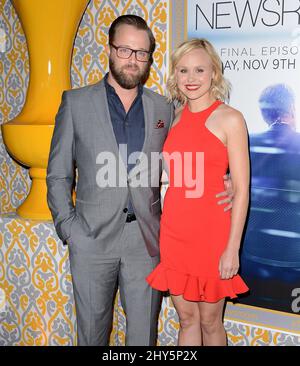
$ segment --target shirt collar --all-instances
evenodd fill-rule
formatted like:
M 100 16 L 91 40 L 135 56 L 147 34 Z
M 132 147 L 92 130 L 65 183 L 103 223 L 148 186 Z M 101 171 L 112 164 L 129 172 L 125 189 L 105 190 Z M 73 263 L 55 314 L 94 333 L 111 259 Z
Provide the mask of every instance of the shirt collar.
M 109 95 L 117 95 L 117 93 L 115 91 L 114 87 L 109 84 L 107 80 L 108 78 L 108 73 L 106 73 L 106 75 L 104 77 L 104 81 L 106 89 Z M 140 83 L 139 82 L 138 89 L 138 93 L 136 98 L 140 98 L 142 96 L 143 92 L 143 85 Z

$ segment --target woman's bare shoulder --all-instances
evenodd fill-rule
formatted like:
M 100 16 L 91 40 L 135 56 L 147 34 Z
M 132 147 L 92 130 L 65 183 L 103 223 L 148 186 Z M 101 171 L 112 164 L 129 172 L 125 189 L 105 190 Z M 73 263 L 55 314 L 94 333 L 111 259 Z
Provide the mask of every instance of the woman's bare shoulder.
M 229 125 L 234 126 L 238 124 L 238 125 L 245 124 L 245 120 L 243 114 L 238 110 L 226 104 L 222 104 L 218 109 L 218 117 L 227 125 Z

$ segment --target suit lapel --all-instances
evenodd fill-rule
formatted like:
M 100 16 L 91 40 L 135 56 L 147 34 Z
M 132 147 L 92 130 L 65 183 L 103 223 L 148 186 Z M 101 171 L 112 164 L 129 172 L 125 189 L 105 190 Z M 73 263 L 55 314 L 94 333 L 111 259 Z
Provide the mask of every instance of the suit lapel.
M 107 140 L 112 148 L 113 153 L 118 157 L 119 152 L 118 145 L 115 136 L 112 123 L 111 121 L 107 99 L 106 91 L 105 86 L 103 78 L 99 83 L 95 84 L 91 92 L 91 100 L 96 114 L 96 118 L 98 123 L 97 125 L 100 129 L 100 121 L 104 129 L 104 132 L 107 138 Z

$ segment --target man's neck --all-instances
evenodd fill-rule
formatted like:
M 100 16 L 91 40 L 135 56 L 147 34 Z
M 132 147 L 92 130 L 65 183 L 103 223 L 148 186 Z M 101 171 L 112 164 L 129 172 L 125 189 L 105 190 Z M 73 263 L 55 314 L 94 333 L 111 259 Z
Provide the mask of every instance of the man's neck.
M 138 86 L 132 89 L 126 89 L 120 86 L 117 82 L 113 77 L 111 73 L 108 73 L 108 75 L 107 82 L 114 88 L 116 93 L 119 97 L 124 107 L 126 112 L 129 110 L 138 93 Z

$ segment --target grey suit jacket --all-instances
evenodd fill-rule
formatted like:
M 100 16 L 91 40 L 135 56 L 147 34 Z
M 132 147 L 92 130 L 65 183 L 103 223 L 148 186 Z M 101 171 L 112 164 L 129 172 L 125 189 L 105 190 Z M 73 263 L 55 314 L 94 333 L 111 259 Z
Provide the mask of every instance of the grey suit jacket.
M 159 181 L 161 174 L 162 164 L 157 161 L 150 165 L 152 152 L 160 153 L 173 117 L 173 105 L 168 103 L 164 97 L 144 88 L 142 99 L 145 117 L 145 139 L 142 153 L 139 157 L 139 161 L 128 174 L 123 159 L 119 157 L 119 151 L 110 118 L 104 81 L 102 80 L 96 84 L 73 90 L 65 91 L 62 96 L 62 101 L 57 116 L 51 146 L 47 171 L 47 185 L 48 189 L 47 198 L 58 236 L 63 241 L 80 241 L 82 245 L 96 244 L 102 248 L 104 254 L 110 254 L 110 249 L 120 236 L 126 221 L 126 214 L 124 210 L 130 197 L 147 248 L 150 256 L 156 256 L 159 252 L 159 229 L 161 210 Z M 99 185 L 98 177 L 102 176 L 104 165 L 103 156 L 104 151 L 108 156 L 114 156 L 116 163 L 116 185 L 108 186 Z M 74 206 L 72 198 L 72 189 L 74 185 L 75 167 L 77 167 L 78 177 L 76 187 L 76 201 Z M 164 124 L 163 128 L 157 128 L 157 123 L 160 119 Z M 151 186 L 151 181 L 156 182 L 155 186 Z M 143 182 L 140 186 L 136 182 Z

